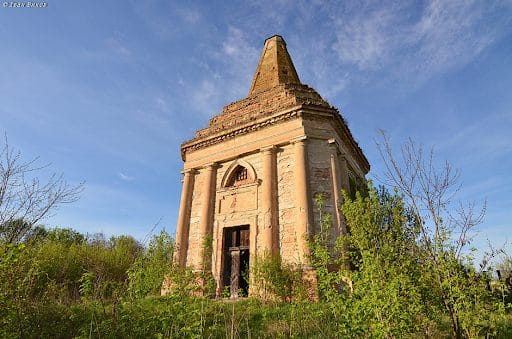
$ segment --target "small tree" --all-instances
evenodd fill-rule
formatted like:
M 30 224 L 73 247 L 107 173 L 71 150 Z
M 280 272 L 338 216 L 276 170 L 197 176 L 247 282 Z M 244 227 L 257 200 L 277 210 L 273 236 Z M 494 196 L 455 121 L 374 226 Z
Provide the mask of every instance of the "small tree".
M 41 166 L 37 164 L 38 158 L 27 161 L 23 160 L 20 152 L 10 147 L 6 137 L 4 145 L 0 147 L 0 241 L 6 243 L 17 243 L 40 221 L 50 216 L 59 205 L 73 202 L 77 200 L 83 188 L 83 184 L 74 186 L 67 183 L 63 178 L 62 174 L 53 174 L 45 181 L 38 179 L 39 172 L 48 166 Z
M 481 274 L 486 268 L 486 263 L 482 264 L 478 273 L 471 266 L 472 257 L 467 251 L 474 229 L 482 222 L 485 211 L 485 205 L 480 209 L 476 209 L 474 203 L 467 205 L 459 204 L 457 209 L 452 208 L 452 200 L 460 187 L 457 181 L 460 174 L 446 161 L 440 171 L 435 165 L 433 151 L 427 152 L 411 140 L 402 147 L 398 158 L 393 151 L 388 137 L 382 131 L 382 143 L 377 145 L 386 168 L 384 182 L 395 189 L 403 198 L 419 231 L 418 243 L 420 250 L 418 256 L 424 270 L 423 276 L 431 290 L 432 303 L 438 303 L 440 313 L 448 314 L 453 336 L 457 338 L 464 336 L 472 337 L 492 333 L 496 325 L 496 314 L 502 313 L 500 307 L 494 307 L 490 294 L 485 289 L 485 277 Z
M 377 190 L 369 182 L 368 196 L 364 197 L 358 192 L 353 200 L 344 192 L 344 203 L 342 209 L 351 233 L 344 237 L 351 249 L 351 261 L 355 269 L 348 274 L 353 282 L 353 291 L 350 297 L 353 328 L 376 337 L 398 337 L 406 333 L 415 334 L 425 327 L 425 314 L 429 313 L 425 308 L 423 290 L 421 263 L 417 260 L 418 252 L 416 241 L 417 227 L 403 203 L 402 199 L 397 193 L 391 194 L 384 188 Z
M 159 295 L 164 277 L 170 272 L 172 264 L 172 255 L 174 246 L 173 241 L 169 234 L 162 230 L 160 234 L 154 236 L 144 254 L 138 257 L 128 271 L 128 293 L 133 298 L 143 298 L 149 295 Z

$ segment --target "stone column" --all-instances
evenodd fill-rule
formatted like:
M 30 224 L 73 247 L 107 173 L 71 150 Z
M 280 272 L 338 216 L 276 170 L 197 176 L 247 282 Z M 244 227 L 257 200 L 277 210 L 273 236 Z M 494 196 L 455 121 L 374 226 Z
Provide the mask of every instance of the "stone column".
M 341 205 L 341 187 L 340 185 L 341 181 L 339 169 L 338 154 L 338 148 L 335 140 L 333 139 L 328 140 L 329 145 L 330 163 L 332 183 L 333 208 L 334 210 L 334 224 L 336 232 L 335 231 L 336 236 L 346 233 L 343 232 L 342 217 L 340 209 Z
M 302 264 L 308 264 L 308 257 L 309 253 L 308 240 L 311 234 L 311 212 L 309 184 L 307 173 L 307 152 L 305 139 L 294 141 L 295 184 L 296 198 L 296 207 L 297 225 L 296 229 L 299 254 L 300 259 Z
M 207 165 L 204 169 L 204 183 L 202 188 L 201 205 L 201 213 L 199 223 L 199 227 L 201 243 L 200 244 L 201 248 L 200 264 L 198 268 L 202 270 L 209 270 L 211 262 L 211 258 L 206 258 L 205 247 L 206 243 L 205 242 L 208 237 L 212 235 L 213 216 L 212 214 L 214 206 L 216 180 L 217 164 L 213 163 L 214 164 Z
M 265 253 L 274 255 L 277 254 L 279 248 L 278 243 L 279 238 L 278 233 L 278 225 L 276 215 L 277 199 L 276 184 L 276 172 L 275 147 L 273 146 L 261 150 L 263 160 L 262 177 L 262 208 L 263 214 L 262 218 L 263 222 L 262 227 L 262 248 Z
M 193 187 L 194 183 L 195 173 L 195 169 L 188 169 L 183 172 L 184 175 L 182 192 L 181 195 L 177 226 L 175 244 L 174 261 L 181 267 L 185 267 L 186 263 L 186 256 L 188 248 L 188 242 L 190 221 L 190 217 Z

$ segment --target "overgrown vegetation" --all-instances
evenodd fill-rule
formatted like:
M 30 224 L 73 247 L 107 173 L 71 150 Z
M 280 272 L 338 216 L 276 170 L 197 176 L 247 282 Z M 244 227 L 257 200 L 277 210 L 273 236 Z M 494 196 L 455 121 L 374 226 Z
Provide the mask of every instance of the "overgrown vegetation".
M 343 194 L 342 213 L 349 232 L 332 241 L 331 216 L 324 212 L 322 196 L 315 197 L 320 217 L 319 233 L 310 238 L 310 268 L 289 264 L 284 258 L 267 256 L 255 258 L 250 273 L 252 292 L 262 298 L 244 298 L 235 302 L 229 299 L 213 300 L 214 282 L 206 267 L 200 272 L 180 268 L 172 263 L 173 240 L 165 231 L 154 236 L 146 247 L 129 236 L 106 238 L 101 235 L 83 235 L 71 229 L 49 229 L 25 225 L 22 218 L 0 228 L 0 233 L 22 228 L 24 236 L 13 238 L 0 234 L 0 312 L 0 337 L 5 338 L 285 338 L 390 338 L 405 337 L 512 338 L 511 291 L 511 258 L 506 256 L 499 265 L 501 280 L 493 277 L 487 264 L 496 251 L 492 251 L 481 266 L 476 269 L 472 264 L 472 253 L 467 247 L 471 239 L 470 234 L 483 215 L 472 207 L 459 209 L 458 217 L 449 213 L 450 198 L 455 179 L 449 166 L 437 173 L 430 155 L 424 158 L 423 150 L 410 143 L 403 150 L 403 165 L 394 156 L 385 137 L 382 150 L 391 189 L 369 185 L 366 189 Z M 164 278 L 170 284 L 171 294 L 159 297 Z M 211 238 L 205 241 L 204 255 L 211 256 Z
M 343 210 L 347 224 L 351 230 L 350 236 L 340 237 L 334 247 L 325 235 L 329 233 L 330 219 L 324 214 L 322 231 L 311 240 L 312 260 L 316 273 L 318 302 L 310 302 L 311 283 L 305 277 L 307 273 L 274 257 L 263 258 L 255 266 L 252 278 L 264 283 L 264 299 L 247 298 L 236 302 L 191 296 L 196 288 L 196 276 L 189 270 L 180 270 L 171 265 L 172 239 L 164 232 L 154 237 L 145 249 L 130 237 L 117 237 L 107 240 L 100 236 L 87 237 L 68 229 L 40 230 L 37 236 L 23 243 L 3 245 L 0 266 L 0 337 L 40 338 L 163 337 L 263 338 L 288 337 L 407 337 L 418 336 L 435 338 L 452 336 L 450 318 L 438 293 L 442 293 L 432 281 L 435 277 L 421 255 L 424 250 L 418 240 L 418 226 L 399 194 L 375 189 L 370 186 L 366 196 L 358 195 L 352 200 L 346 195 Z M 505 285 L 495 284 L 491 291 L 487 284 L 489 278 L 460 263 L 445 267 L 446 272 L 451 278 L 445 288 L 453 293 L 452 301 L 460 315 L 461 337 L 509 337 L 512 333 L 510 310 Z M 171 275 L 174 283 L 172 293 L 165 297 L 158 297 L 164 275 Z M 348 254 L 353 265 L 349 271 L 344 263 Z M 340 253 L 348 248 L 350 253 Z

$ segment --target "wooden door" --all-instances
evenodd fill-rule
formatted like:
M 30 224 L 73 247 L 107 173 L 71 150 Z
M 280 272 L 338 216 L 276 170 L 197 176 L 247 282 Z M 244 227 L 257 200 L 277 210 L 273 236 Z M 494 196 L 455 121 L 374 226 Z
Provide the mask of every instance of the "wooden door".
M 247 296 L 249 286 L 248 282 L 249 268 L 249 225 L 240 226 L 227 228 L 224 229 L 223 252 L 224 259 L 223 262 L 223 281 L 224 287 L 229 287 L 230 297 L 235 299 L 239 296 Z

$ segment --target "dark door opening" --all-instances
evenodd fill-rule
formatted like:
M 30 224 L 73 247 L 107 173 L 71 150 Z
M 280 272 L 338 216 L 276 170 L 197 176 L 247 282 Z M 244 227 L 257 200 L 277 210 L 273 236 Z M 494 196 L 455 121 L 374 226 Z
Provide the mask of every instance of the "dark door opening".
M 249 287 L 249 225 L 234 227 L 224 228 L 223 241 L 223 283 L 224 287 L 228 287 L 229 291 L 230 297 L 235 298 L 241 296 L 247 296 Z

